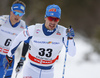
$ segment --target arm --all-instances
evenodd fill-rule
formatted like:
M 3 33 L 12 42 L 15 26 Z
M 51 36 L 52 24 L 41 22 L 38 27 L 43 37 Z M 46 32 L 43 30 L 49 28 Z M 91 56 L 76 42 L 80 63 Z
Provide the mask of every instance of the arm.
M 13 42 L 7 55 L 10 57 L 12 57 L 18 47 L 22 41 L 24 41 L 28 39 L 29 35 L 27 35 L 27 29 L 24 30 L 20 33 L 18 34 L 16 38 L 15 38 Z
M 3 15 L 1 16 L 0 17 L 0 26 L 4 24 L 6 20 L 9 16 L 10 15 Z
M 74 40 L 74 36 L 75 36 L 73 28 L 68 29 L 70 28 L 66 29 L 66 34 L 67 34 L 64 38 L 64 43 L 66 48 L 67 46 L 67 41 L 68 43 L 68 53 L 70 56 L 74 56 L 76 53 L 76 48 Z
M 70 40 L 69 41 L 68 50 L 68 54 L 71 56 L 75 56 L 76 52 L 76 48 L 75 44 L 74 39 Z
M 23 66 L 25 60 L 26 60 L 25 56 L 27 52 L 29 47 L 29 43 L 24 42 L 23 48 L 22 51 L 22 55 L 19 62 L 18 63 L 15 70 L 17 74 L 19 72 L 20 72 Z
M 26 59 L 26 57 L 25 57 L 28 51 L 30 39 L 33 37 L 31 36 L 29 36 L 27 40 L 24 41 L 24 43 L 22 51 L 22 55 L 19 62 L 18 63 L 16 69 L 16 73 L 19 73 L 21 70 L 23 66 L 24 62 Z M 32 33 L 31 31 L 30 33 Z M 32 29 L 32 31 L 33 31 L 33 30 Z
M 26 59 L 25 57 L 27 52 L 28 52 L 29 45 L 30 39 L 33 37 L 31 36 L 26 40 L 25 39 L 24 43 L 22 51 L 22 55 L 20 60 L 17 65 L 16 70 L 17 73 L 20 72 L 23 66 L 24 62 Z
M 26 40 L 29 36 L 29 34 L 28 36 L 26 31 L 28 30 L 26 29 L 24 30 L 19 34 L 18 35 L 13 42 L 7 55 L 6 54 L 6 58 L 8 62 L 5 63 L 6 67 L 5 65 L 5 69 L 8 65 L 11 66 L 12 65 L 12 61 L 13 61 L 12 57 L 15 52 L 17 48 L 20 44 L 21 42 Z

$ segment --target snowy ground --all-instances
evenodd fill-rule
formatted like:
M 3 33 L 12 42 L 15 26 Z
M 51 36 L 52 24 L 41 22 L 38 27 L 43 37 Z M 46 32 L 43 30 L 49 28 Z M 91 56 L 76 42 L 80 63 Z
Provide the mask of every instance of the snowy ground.
M 100 62 L 97 62 L 97 60 L 100 56 L 99 56 L 96 54 L 92 54 L 91 59 L 95 62 L 91 62 L 87 61 L 87 62 L 83 60 L 84 55 L 88 52 L 92 52 L 92 46 L 88 44 L 81 39 L 76 39 L 75 42 L 76 40 L 76 45 L 77 51 L 76 56 L 72 57 L 71 58 L 68 54 L 66 66 L 65 77 L 66 78 L 100 78 Z M 63 58 L 62 57 L 64 56 L 63 51 L 60 55 L 60 59 L 59 60 L 55 65 L 55 77 L 53 78 L 62 78 L 62 68 L 63 64 L 62 66 L 63 61 L 62 63 Z M 63 50 L 64 52 L 64 49 Z M 59 68 L 61 69 L 58 69 Z
M 88 52 L 92 52 L 93 50 L 91 45 L 86 42 L 85 41 L 85 40 L 81 38 L 79 39 L 76 38 L 75 40 L 76 44 L 77 52 L 75 56 L 73 57 L 72 57 L 68 55 L 67 58 L 65 73 L 65 78 L 100 78 L 100 73 L 99 75 L 100 71 L 100 62 L 99 62 L 96 60 L 100 57 L 96 54 L 92 54 L 91 56 L 91 60 L 95 61 L 93 62 L 91 62 L 87 61 L 87 62 L 83 60 L 84 55 Z M 55 75 L 54 78 L 62 78 L 62 74 L 64 61 L 65 48 L 63 48 L 61 54 L 60 52 L 60 56 L 58 62 L 57 61 L 54 66 L 55 68 L 55 72 L 54 70 Z M 22 78 L 22 73 L 23 72 L 19 73 L 17 78 Z M 15 71 L 12 73 L 14 73 L 12 77 L 13 78 L 15 78 Z

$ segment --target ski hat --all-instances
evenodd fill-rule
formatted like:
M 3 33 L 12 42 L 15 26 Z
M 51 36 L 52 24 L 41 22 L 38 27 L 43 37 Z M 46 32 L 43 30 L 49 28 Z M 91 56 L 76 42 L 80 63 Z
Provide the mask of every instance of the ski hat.
M 13 4 L 11 8 L 11 11 L 15 10 L 19 10 L 23 12 L 24 14 L 25 12 L 25 6 L 19 3 L 15 3 L 17 4 Z
M 61 10 L 59 6 L 54 4 L 52 5 L 47 6 L 46 10 L 45 17 L 51 16 L 52 17 L 56 17 L 60 19 L 61 15 Z

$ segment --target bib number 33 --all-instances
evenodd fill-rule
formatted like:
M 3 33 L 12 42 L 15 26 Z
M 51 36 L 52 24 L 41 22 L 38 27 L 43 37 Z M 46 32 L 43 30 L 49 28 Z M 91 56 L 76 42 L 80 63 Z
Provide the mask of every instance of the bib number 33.
M 38 54 L 41 56 L 51 57 L 52 56 L 52 52 L 53 50 L 49 48 L 47 49 L 41 48 L 39 49 L 40 51 Z

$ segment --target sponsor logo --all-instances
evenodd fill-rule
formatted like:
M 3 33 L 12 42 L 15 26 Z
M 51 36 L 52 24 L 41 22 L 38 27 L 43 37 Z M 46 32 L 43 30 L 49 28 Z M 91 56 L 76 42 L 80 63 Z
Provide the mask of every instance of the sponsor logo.
M 49 13 L 51 11 L 56 12 L 56 9 L 54 8 L 50 9 L 49 8 Z
M 57 35 L 61 35 L 61 33 L 59 31 L 55 34 Z
M 38 29 L 37 28 L 36 33 L 39 33 L 41 31 Z
M 54 15 L 54 13 L 50 13 L 50 15 Z
M 7 49 L 3 49 L 5 48 L 0 47 L 0 52 L 7 53 L 8 53 L 9 50 Z
M 23 25 L 22 27 L 21 25 L 20 28 L 24 29 Z
M 45 60 L 39 59 L 35 57 L 30 54 L 28 56 L 30 60 L 39 64 L 46 64 L 44 65 L 49 64 L 53 64 L 56 60 L 57 58 L 50 60 Z
M 52 58 L 48 58 L 37 56 L 36 57 L 36 58 L 44 60 L 52 60 Z
M 17 37 L 18 34 L 7 31 L 1 29 L 1 31 L 12 35 L 16 35 Z
M 38 41 L 34 40 L 34 43 L 46 44 L 61 44 L 59 42 L 55 42 L 49 41 Z
M 18 6 L 13 7 L 16 8 L 18 8 Z
M 24 10 L 24 7 L 23 6 L 19 7 L 23 10 Z
M 33 78 L 30 76 L 25 76 L 22 78 Z
M 51 44 L 53 42 L 49 41 L 48 44 Z

